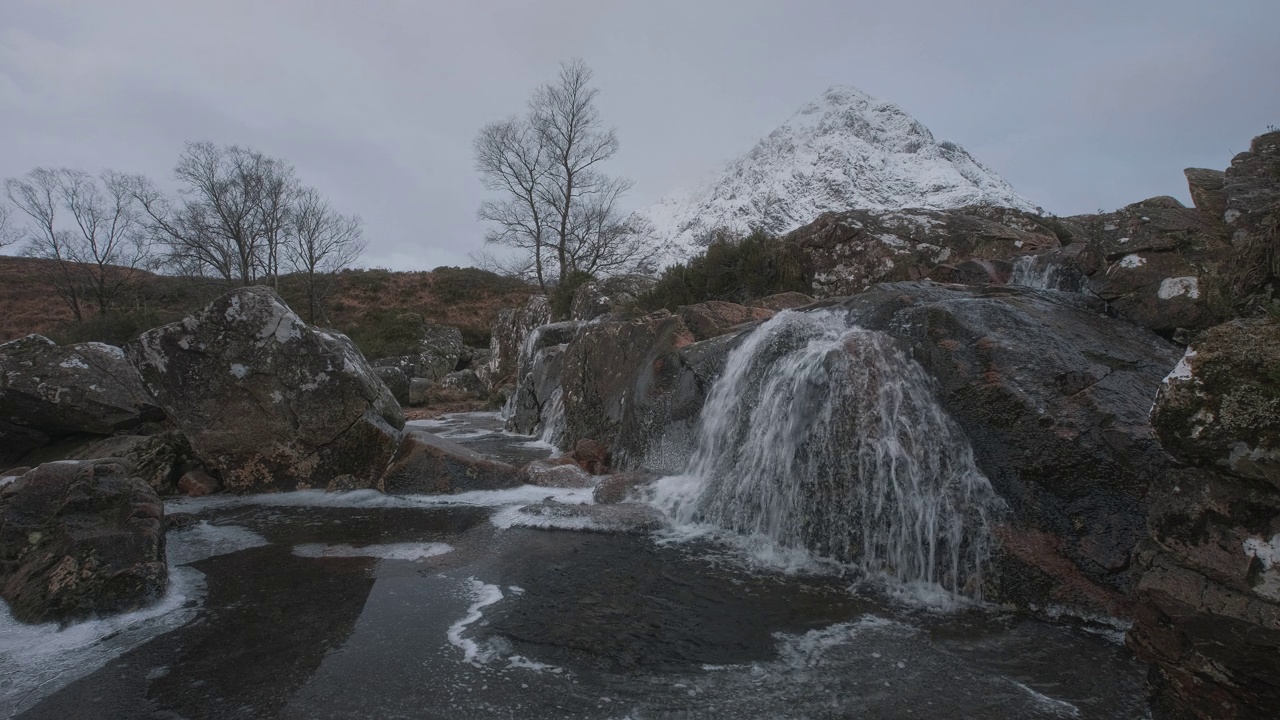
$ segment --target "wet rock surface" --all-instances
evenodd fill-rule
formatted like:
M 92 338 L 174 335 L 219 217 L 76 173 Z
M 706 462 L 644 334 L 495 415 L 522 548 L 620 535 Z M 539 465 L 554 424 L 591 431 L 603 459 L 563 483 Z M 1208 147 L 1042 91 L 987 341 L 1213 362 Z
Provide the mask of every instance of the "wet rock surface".
M 487 458 L 473 450 L 428 432 L 412 430 L 406 432 L 400 447 L 383 476 L 380 489 L 392 494 L 409 493 L 451 493 L 512 487 L 520 483 L 520 474 L 516 468 Z
M 960 717 L 1123 718 L 1142 716 L 1141 669 L 1120 646 L 1096 635 L 983 610 L 925 612 L 849 586 L 853 579 L 836 572 L 784 572 L 712 541 L 668 542 L 621 518 L 655 516 L 647 505 L 591 506 L 560 494 L 560 501 L 487 501 L 470 494 L 465 504 L 429 505 L 429 498 L 393 498 L 368 491 L 328 494 L 314 492 L 175 500 L 169 517 L 188 517 L 168 537 L 179 571 L 201 578 L 186 620 L 50 684 L 19 706 L 23 718 L 287 718 L 515 716 L 525 718 L 649 716 L 674 713 L 711 718 L 800 715 L 810 717 L 929 715 L 944 706 Z M 462 443 L 490 443 L 491 418 L 441 420 Z M 543 526 L 509 524 L 515 513 Z
M 233 492 L 257 492 L 308 487 L 372 487 L 399 444 L 403 416 L 393 396 L 347 337 L 306 325 L 267 287 L 234 290 L 183 321 L 148 331 L 126 349 L 131 361 L 139 370 L 147 386 L 186 437 L 194 454 L 207 466 L 219 472 L 226 487 Z
M 1187 466 L 1170 472 L 1153 492 L 1148 537 L 1134 556 L 1143 574 L 1136 593 L 1137 614 L 1127 642 L 1139 657 L 1152 664 L 1151 675 L 1157 717 L 1176 719 L 1247 719 L 1272 717 L 1280 704 L 1280 570 L 1280 478 L 1276 456 L 1280 442 L 1280 325 L 1271 320 L 1238 320 L 1213 328 L 1198 337 L 1161 389 L 1151 416 L 1162 446 Z
M 1149 332 L 1100 314 L 1094 305 L 1072 296 L 1011 288 L 988 290 L 903 283 L 883 285 L 842 303 L 855 324 L 897 337 L 938 384 L 937 398 L 968 436 L 979 465 L 1009 507 L 1012 527 L 1006 529 L 1007 541 L 997 596 L 1022 602 L 1051 602 L 1107 614 L 1123 614 L 1125 595 L 1137 581 L 1129 565 L 1129 553 L 1145 532 L 1145 499 L 1151 485 L 1170 465 L 1151 429 L 1148 414 L 1155 392 L 1179 356 L 1176 347 Z
M 129 468 L 118 462 L 45 463 L 0 489 L 0 590 L 14 617 L 28 623 L 81 620 L 92 615 L 118 613 L 136 609 L 158 599 L 167 587 L 168 575 L 164 559 L 164 509 L 156 493 L 142 480 L 130 477 Z

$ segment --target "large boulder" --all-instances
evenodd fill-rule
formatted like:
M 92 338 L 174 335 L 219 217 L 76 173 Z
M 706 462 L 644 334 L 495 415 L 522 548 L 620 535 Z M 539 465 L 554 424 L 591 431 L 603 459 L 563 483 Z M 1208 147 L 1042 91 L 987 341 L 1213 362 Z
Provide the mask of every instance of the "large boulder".
M 61 346 L 42 336 L 31 335 L 0 345 L 0 448 L 0 464 L 17 459 L 6 455 L 18 456 L 54 437 L 76 433 L 109 434 L 134 428 L 149 420 L 161 420 L 163 416 L 121 349 L 100 343 L 89 343 Z
M 164 551 L 163 504 L 148 484 L 129 475 L 129 468 L 116 461 L 42 464 L 0 490 L 0 590 L 15 618 L 24 622 L 71 621 L 97 615 L 134 610 L 160 597 L 167 587 L 168 575 Z
M 459 329 L 453 326 L 429 324 L 424 324 L 419 347 L 416 377 L 438 380 L 455 371 L 467 350 Z
M 406 432 L 399 448 L 382 480 L 381 489 L 388 494 L 447 494 L 479 490 L 493 490 L 521 485 L 520 471 L 516 468 L 490 459 L 461 445 L 427 432 L 412 430 Z
M 761 307 L 749 307 L 725 301 L 707 301 L 700 303 L 680 307 L 677 313 L 697 340 L 705 340 L 724 334 L 741 325 L 765 320 L 773 316 L 774 311 Z
M 146 332 L 126 349 L 150 391 L 186 437 L 195 455 L 208 467 L 218 471 L 226 488 L 240 493 L 315 487 L 353 488 L 374 486 L 399 444 L 403 417 L 394 397 L 346 336 L 308 326 L 268 287 L 235 289 L 182 321 Z
M 1228 277 L 1237 307 L 1263 306 L 1280 301 L 1280 254 L 1276 249 L 1280 244 L 1280 130 L 1254 138 L 1248 151 L 1236 155 L 1224 173 L 1223 190 L 1226 200 L 1226 209 L 1222 217 L 1225 222 L 1231 249 Z
M 409 391 L 411 379 L 400 366 L 387 364 L 389 365 L 375 365 L 372 369 L 374 373 L 383 383 L 398 403 L 402 405 L 410 404 Z
M 491 354 L 485 375 L 492 386 L 497 387 L 515 382 L 518 362 L 528 334 L 535 328 L 548 324 L 550 320 L 550 305 L 546 296 L 539 295 L 531 298 L 520 308 L 501 311 L 493 329 L 490 348 Z
M 1150 664 L 1157 718 L 1234 720 L 1272 717 L 1280 702 L 1280 505 L 1280 341 L 1280 322 L 1234 321 L 1211 329 L 1196 339 L 1161 389 L 1152 412 L 1154 427 L 1163 446 L 1187 467 L 1170 472 L 1152 495 L 1148 538 L 1136 555 L 1136 564 L 1143 573 L 1135 595 L 1138 612 L 1126 641 L 1139 657 Z
M 1004 547 L 994 589 L 997 596 L 1017 603 L 1054 604 L 1110 614 L 1124 614 L 1124 598 L 1136 579 L 1130 569 L 1130 552 L 1145 533 L 1145 500 L 1149 488 L 1169 464 L 1147 420 L 1152 396 L 1179 356 L 1176 347 L 1148 331 L 1100 314 L 1101 306 L 1080 296 L 1016 288 L 968 288 L 911 283 L 882 285 L 842 303 L 853 325 L 895 336 L 937 383 L 937 399 L 968 435 L 978 465 L 1010 508 L 1000 532 Z

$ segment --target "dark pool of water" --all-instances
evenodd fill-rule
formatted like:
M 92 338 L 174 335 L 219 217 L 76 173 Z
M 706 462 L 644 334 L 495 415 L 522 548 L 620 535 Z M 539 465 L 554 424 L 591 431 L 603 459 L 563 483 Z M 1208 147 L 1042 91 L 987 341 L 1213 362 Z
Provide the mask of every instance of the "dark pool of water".
M 386 506 L 320 507 L 281 504 L 186 505 L 200 523 L 169 535 L 177 558 L 234 550 L 191 562 L 205 586 L 188 601 L 189 622 L 132 645 L 94 669 L 71 672 L 33 705 L 20 705 L 22 718 L 875 718 L 1144 718 L 1143 670 L 1113 638 L 988 609 L 938 611 L 890 600 L 879 593 L 850 590 L 854 579 L 834 573 L 799 575 L 757 568 L 704 541 L 667 543 L 648 536 L 497 527 L 492 506 L 406 507 Z

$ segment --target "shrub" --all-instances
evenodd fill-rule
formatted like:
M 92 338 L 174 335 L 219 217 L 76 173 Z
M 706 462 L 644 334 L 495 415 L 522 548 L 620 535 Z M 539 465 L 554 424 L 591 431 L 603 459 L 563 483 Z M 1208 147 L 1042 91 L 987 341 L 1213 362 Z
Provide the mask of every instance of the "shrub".
M 548 294 L 552 321 L 569 319 L 573 298 L 579 287 L 586 283 L 595 280 L 592 275 L 582 271 L 574 270 L 567 274 Z
M 383 309 L 379 308 L 365 311 L 353 322 L 337 329 L 345 333 L 356 345 L 368 360 L 386 357 L 411 354 L 416 352 L 422 335 L 423 318 L 418 314 L 397 309 Z
M 451 304 L 483 297 L 530 291 L 530 287 L 523 281 L 518 278 L 500 275 L 489 271 L 476 268 L 438 267 L 431 272 L 433 290 L 438 300 L 446 304 Z
M 654 287 L 639 298 L 638 305 L 645 310 L 667 309 L 673 310 L 680 306 L 711 300 L 720 300 L 743 303 L 762 297 L 788 291 L 812 293 L 811 283 L 806 276 L 802 259 L 796 248 L 758 230 L 740 239 L 720 237 L 713 239 L 703 254 L 665 269 Z
M 154 310 L 133 310 L 90 317 L 80 322 L 71 322 L 63 324 L 52 333 L 54 339 L 61 344 L 71 344 L 85 342 L 100 342 L 116 346 L 122 346 L 152 328 L 179 320 L 183 317 L 183 313 L 170 311 L 166 312 Z

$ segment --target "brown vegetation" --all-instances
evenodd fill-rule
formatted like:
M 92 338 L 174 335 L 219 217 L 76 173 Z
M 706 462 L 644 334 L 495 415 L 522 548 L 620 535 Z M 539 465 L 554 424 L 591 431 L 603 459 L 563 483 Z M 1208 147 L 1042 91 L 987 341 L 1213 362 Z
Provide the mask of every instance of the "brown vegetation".
M 317 323 L 349 334 L 367 354 L 372 348 L 366 345 L 382 334 L 384 327 L 411 312 L 427 321 L 459 327 L 468 345 L 487 346 L 490 331 L 500 309 L 521 305 L 532 291 L 522 282 L 477 269 L 441 267 L 429 272 L 397 272 L 376 269 L 343 271 L 334 275 L 334 290 L 326 302 L 326 317 Z M 225 285 L 218 281 L 146 274 L 132 293 L 122 301 L 112 315 L 75 322 L 67 305 L 51 293 L 42 278 L 50 261 L 28 258 L 0 256 L 0 343 L 32 333 L 46 334 L 62 342 L 101 341 L 119 345 L 151 327 L 177 320 L 224 292 Z M 281 295 L 296 309 L 305 310 L 306 289 L 302 280 L 286 275 L 279 280 Z

